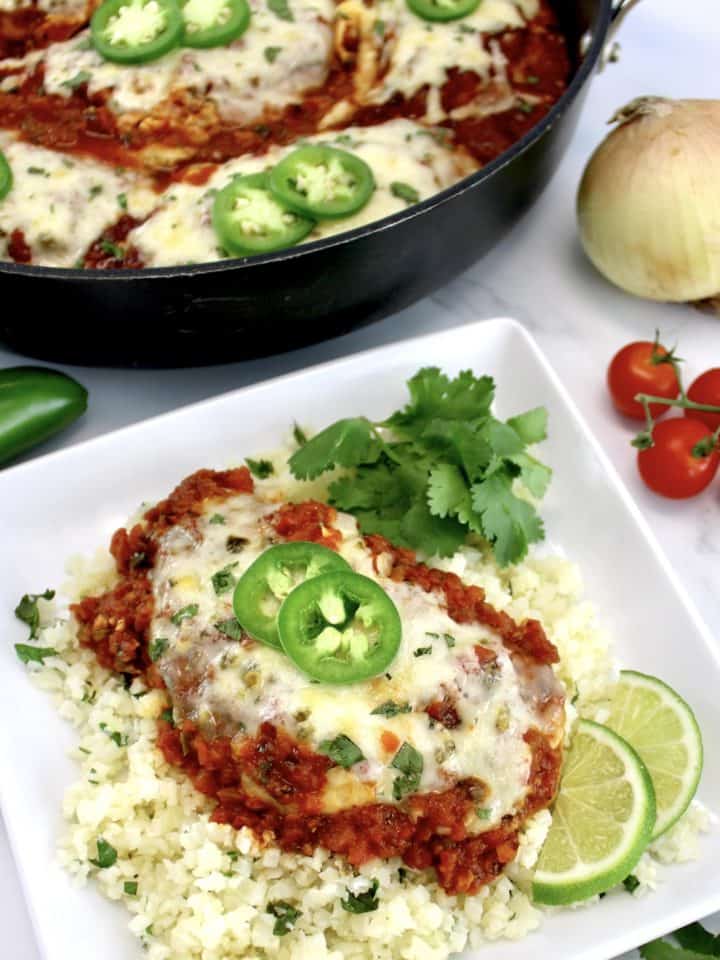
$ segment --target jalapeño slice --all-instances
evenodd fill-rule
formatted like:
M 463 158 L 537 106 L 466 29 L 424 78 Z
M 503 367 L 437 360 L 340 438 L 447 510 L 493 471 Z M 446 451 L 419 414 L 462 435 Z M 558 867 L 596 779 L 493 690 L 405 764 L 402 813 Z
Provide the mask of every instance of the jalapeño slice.
M 247 0 L 183 0 L 182 11 L 184 22 L 184 35 L 183 42 L 185 46 L 196 48 L 209 48 L 228 44 L 244 33 L 249 24 L 251 13 Z
M 407 0 L 407 4 L 411 11 L 421 18 L 432 21 L 446 22 L 467 16 L 475 11 L 482 0 Z
M 123 64 L 139 64 L 157 59 L 178 45 L 183 35 L 183 19 L 177 0 L 105 0 L 92 16 L 91 23 L 92 44 L 104 59 Z
M 282 648 L 291 660 L 310 678 L 327 684 L 350 684 L 365 680 L 382 673 L 396 656 L 400 643 L 402 630 L 400 617 L 393 601 L 375 581 L 351 571 L 332 571 L 307 580 L 292 591 L 282 605 L 278 617 L 278 628 Z
M 4 199 L 9 192 L 13 183 L 13 178 L 12 171 L 3 153 L 0 150 L 0 200 Z
M 270 173 L 270 188 L 277 198 L 299 213 L 322 219 L 348 216 L 360 210 L 369 200 L 375 190 L 375 182 L 371 168 L 359 157 L 346 151 L 321 145 L 305 145 L 288 154 Z
M 281 647 L 278 635 L 277 616 L 282 603 L 291 591 L 304 580 L 330 570 L 350 570 L 349 566 L 341 556 L 328 548 L 311 542 L 290 542 L 271 547 L 259 556 L 248 568 L 237 583 L 233 597 L 233 607 L 236 618 L 245 630 L 254 638 L 278 649 Z
M 270 192 L 267 172 L 234 177 L 215 197 L 212 215 L 213 226 L 222 245 L 229 253 L 240 256 L 264 253 L 294 245 L 306 236 L 315 225 L 315 221 L 300 215 L 285 204 Z

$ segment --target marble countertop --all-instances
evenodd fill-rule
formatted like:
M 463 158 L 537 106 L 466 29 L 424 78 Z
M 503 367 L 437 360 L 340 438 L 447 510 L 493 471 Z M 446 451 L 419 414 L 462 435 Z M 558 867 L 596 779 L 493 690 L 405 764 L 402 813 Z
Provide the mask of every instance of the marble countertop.
M 576 133 L 566 158 L 543 196 L 499 247 L 463 276 L 419 304 L 364 330 L 324 344 L 265 360 L 195 370 L 137 371 L 65 368 L 89 386 L 92 405 L 82 422 L 42 450 L 65 446 L 127 424 L 233 388 L 377 345 L 498 315 L 515 317 L 534 334 L 618 469 L 708 625 L 720 625 L 720 488 L 717 484 L 695 500 L 677 503 L 652 496 L 643 486 L 636 473 L 633 450 L 627 445 L 633 430 L 611 411 L 603 383 L 608 359 L 625 341 L 651 338 L 657 327 L 667 345 L 679 342 L 681 356 L 686 359 L 687 382 L 707 367 L 720 365 L 720 320 L 687 307 L 655 304 L 630 298 L 606 283 L 585 260 L 578 244 L 574 219 L 574 195 L 584 163 L 605 132 L 605 123 L 618 106 L 643 93 L 678 97 L 720 97 L 717 51 L 720 47 L 720 23 L 716 0 L 694 0 L 680 5 L 676 0 L 645 0 L 625 21 L 621 32 L 622 58 L 595 77 Z M 0 927 L 9 960 L 40 960 L 5 835 L 0 822 Z M 18 363 L 19 357 L 0 347 L 0 367 Z

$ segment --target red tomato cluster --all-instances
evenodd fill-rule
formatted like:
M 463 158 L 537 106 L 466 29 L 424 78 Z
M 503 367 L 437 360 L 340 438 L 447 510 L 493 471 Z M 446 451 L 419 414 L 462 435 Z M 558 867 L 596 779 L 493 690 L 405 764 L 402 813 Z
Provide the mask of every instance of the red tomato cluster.
M 628 344 L 614 356 L 608 368 L 607 384 L 614 406 L 622 415 L 647 422 L 649 428 L 633 442 L 639 447 L 637 458 L 638 470 L 645 484 L 655 492 L 670 498 L 680 499 L 695 496 L 707 487 L 716 475 L 720 462 L 720 368 L 710 369 L 695 379 L 685 394 L 682 390 L 677 357 L 658 342 L 641 341 Z M 682 410 L 684 415 L 656 422 L 672 409 Z M 693 408 L 693 403 L 716 408 L 708 410 Z M 639 394 L 644 395 L 644 403 L 636 399 Z M 661 398 L 671 403 L 651 402 Z

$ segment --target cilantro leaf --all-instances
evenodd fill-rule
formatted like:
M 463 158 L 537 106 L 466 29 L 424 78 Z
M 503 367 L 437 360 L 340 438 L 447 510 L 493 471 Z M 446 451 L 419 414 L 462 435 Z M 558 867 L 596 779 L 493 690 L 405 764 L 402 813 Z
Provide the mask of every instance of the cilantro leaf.
M 510 457 L 512 461 L 520 470 L 519 478 L 531 495 L 539 499 L 545 495 L 552 476 L 552 470 L 525 452 Z
M 622 882 L 624 887 L 629 893 L 633 893 L 640 885 L 640 881 L 633 874 L 629 874 Z
M 720 957 L 720 935 L 714 935 L 703 927 L 700 923 L 694 922 L 674 932 L 674 936 L 683 948 L 708 956 Z
M 175 612 L 170 618 L 171 622 L 178 627 L 185 620 L 191 619 L 196 616 L 199 610 L 199 604 L 190 604 Z
M 346 890 L 348 895 L 346 899 L 341 899 L 341 905 L 344 910 L 350 913 L 357 914 L 362 914 L 377 911 L 380 902 L 376 896 L 379 887 L 379 883 L 377 879 L 373 879 L 370 888 L 364 892 L 359 894 L 353 894 L 348 887 Z
M 408 702 L 398 703 L 388 700 L 371 711 L 371 715 L 378 715 L 388 717 L 393 717 L 402 714 L 411 712 L 412 709 Z
M 450 464 L 440 464 L 431 470 L 428 488 L 428 504 L 431 514 L 442 518 L 452 515 L 457 515 L 458 511 L 469 503 L 469 496 L 467 484 L 465 478 L 458 467 Z
M 420 783 L 424 765 L 423 757 L 410 743 L 404 742 L 398 751 L 390 765 L 401 772 L 395 779 L 393 785 L 393 796 L 395 800 L 400 800 L 409 794 L 416 791 Z
M 109 843 L 101 837 L 96 840 L 97 854 L 97 859 L 90 859 L 90 863 L 100 869 L 106 869 L 113 866 L 116 863 L 118 855 L 116 849 Z
M 452 381 L 435 366 L 422 369 L 407 382 L 411 401 L 403 410 L 395 413 L 384 424 L 396 428 L 401 432 L 414 437 L 427 424 L 436 417 L 445 420 L 462 420 L 475 419 L 488 414 L 494 395 L 494 381 L 488 376 L 477 378 L 468 370 L 462 372 Z
M 474 484 L 471 489 L 473 509 L 481 516 L 483 531 L 486 538 L 493 544 L 496 557 L 501 566 L 520 561 L 526 554 L 528 544 L 543 539 L 543 525 L 533 507 L 513 494 L 511 488 L 512 479 L 507 472 L 498 471 L 483 482 Z
M 451 517 L 441 518 L 432 514 L 426 502 L 418 501 L 406 512 L 400 524 L 401 538 L 400 545 L 415 547 L 419 544 L 432 544 L 432 553 L 446 557 L 452 556 L 464 542 L 467 532 L 462 523 Z
M 528 445 L 538 443 L 547 438 L 547 421 L 548 417 L 547 410 L 542 407 L 538 407 L 509 419 L 506 424 L 515 431 L 524 443 Z
M 296 421 L 293 426 L 293 437 L 295 442 L 297 446 L 301 447 L 305 445 L 308 441 L 307 435 Z
M 421 369 L 408 383 L 410 402 L 381 423 L 372 424 L 365 418 L 344 419 L 332 424 L 292 455 L 289 464 L 295 477 L 310 480 L 337 466 L 348 468 L 329 484 L 329 500 L 335 507 L 353 513 L 363 534 L 380 534 L 395 544 L 432 555 L 451 556 L 472 531 L 489 541 L 501 566 L 524 558 L 529 544 L 544 537 L 543 526 L 533 506 L 513 493 L 513 483 L 517 478 L 533 497 L 543 497 L 551 478 L 551 470 L 527 453 L 527 445 L 545 437 L 548 414 L 540 407 L 501 422 L 490 411 L 495 385 L 490 377 L 476 377 L 468 370 L 451 379 L 435 367 Z
M 348 768 L 365 759 L 363 753 L 355 743 L 344 734 L 340 734 L 332 740 L 324 740 L 319 744 L 318 752 L 327 756 L 336 764 L 341 767 Z
M 291 456 L 289 463 L 293 475 L 300 479 L 314 479 L 323 472 L 337 465 L 348 467 L 357 466 L 363 463 L 371 463 L 377 460 L 379 452 L 379 445 L 373 436 L 370 422 L 364 418 L 351 418 L 338 421 L 315 436 Z
M 274 474 L 274 466 L 270 460 L 264 459 L 257 460 L 247 457 L 245 461 L 250 471 L 255 478 L 260 479 L 266 479 Z
M 225 566 L 225 567 L 215 573 L 211 577 L 211 582 L 216 595 L 221 595 L 230 591 L 234 587 L 236 582 L 234 574 L 232 572 L 234 568 L 238 566 L 238 562 L 234 562 Z
M 39 599 L 52 600 L 55 595 L 55 591 L 47 588 L 42 594 L 27 594 L 23 596 L 14 611 L 16 617 L 26 624 L 30 630 L 29 640 L 37 639 L 40 623 L 40 615 L 37 602 Z
M 169 644 L 169 639 L 161 637 L 153 639 L 149 647 L 149 658 L 154 662 L 158 660 L 165 652 Z
M 46 657 L 53 656 L 57 656 L 57 650 L 49 647 L 37 647 L 26 644 L 19 643 L 15 645 L 15 650 L 18 657 L 24 664 L 31 662 L 37 662 L 43 664 Z
M 243 632 L 240 623 L 233 617 L 223 621 L 217 622 L 214 626 L 219 632 L 233 640 L 241 640 Z
M 302 915 L 302 911 L 295 908 L 290 904 L 285 901 L 275 901 L 267 905 L 266 912 L 276 918 L 273 930 L 274 935 L 279 936 L 283 936 L 291 932 L 297 919 Z
M 705 954 L 675 946 L 662 939 L 658 939 L 647 944 L 639 948 L 640 956 L 646 960 L 703 960 Z
M 292 22 L 295 18 L 287 0 L 267 0 L 267 7 L 272 12 L 280 19 Z

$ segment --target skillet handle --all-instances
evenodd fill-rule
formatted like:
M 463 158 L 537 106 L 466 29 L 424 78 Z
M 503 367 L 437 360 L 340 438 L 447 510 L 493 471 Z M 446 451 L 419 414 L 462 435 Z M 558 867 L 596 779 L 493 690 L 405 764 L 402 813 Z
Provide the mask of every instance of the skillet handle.
M 616 0 L 611 11 L 611 22 L 608 31 L 605 45 L 598 62 L 598 72 L 602 71 L 609 63 L 613 63 L 619 61 L 621 49 L 615 37 L 627 15 L 641 0 Z

